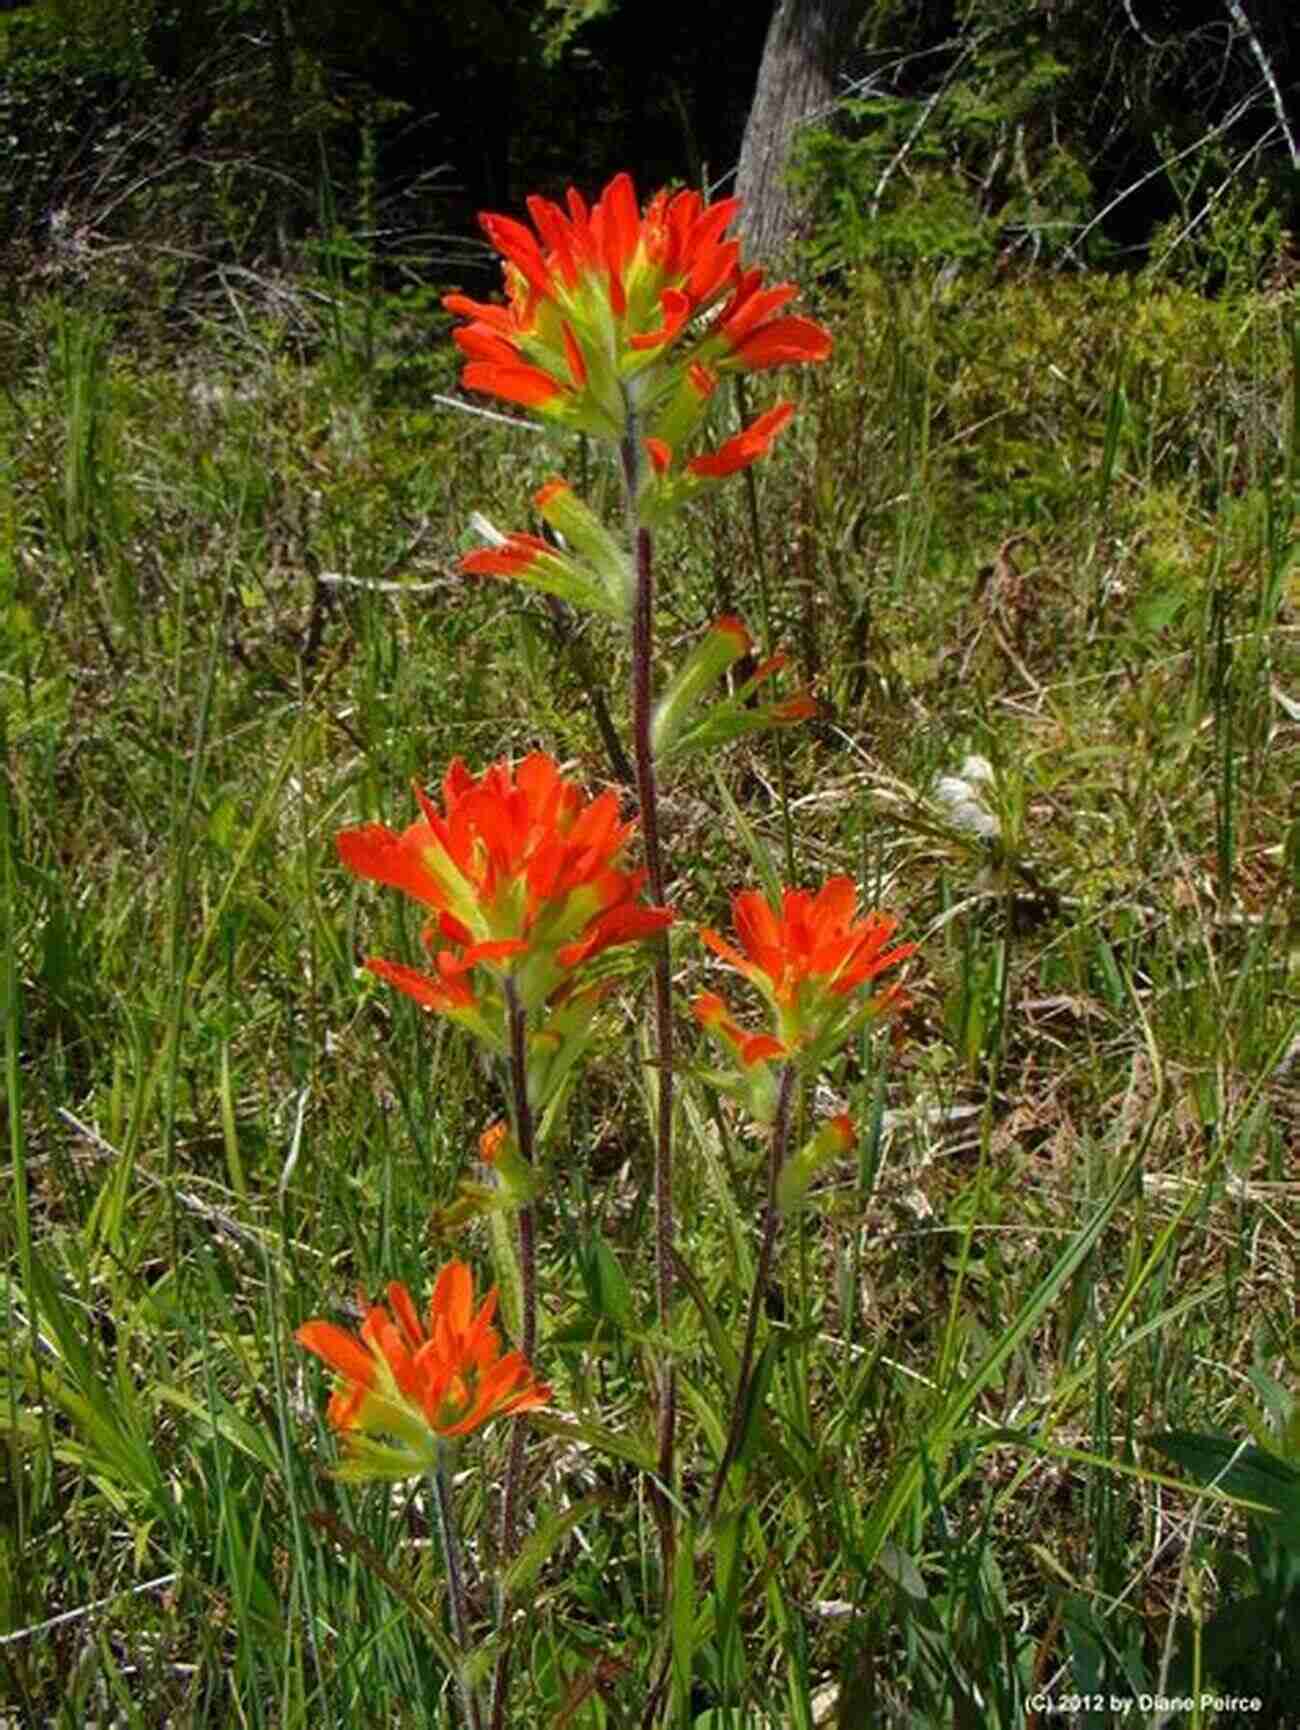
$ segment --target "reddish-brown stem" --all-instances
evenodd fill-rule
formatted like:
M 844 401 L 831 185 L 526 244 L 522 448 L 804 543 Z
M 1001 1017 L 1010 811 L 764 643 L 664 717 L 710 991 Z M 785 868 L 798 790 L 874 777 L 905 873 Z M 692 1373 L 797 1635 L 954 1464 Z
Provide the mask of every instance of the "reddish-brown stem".
M 447 1574 L 452 1626 L 457 1653 L 461 1666 L 458 1677 L 469 1730 L 481 1730 L 482 1722 L 477 1694 L 463 1667 L 470 1648 L 467 1605 L 457 1523 L 444 1444 L 439 1443 L 437 1466 L 431 1474 L 435 1505 Z
M 640 815 L 651 899 L 658 906 L 665 902 L 655 760 L 652 740 L 654 588 L 652 533 L 637 520 L 637 497 L 641 466 L 641 444 L 635 416 L 630 414 L 628 432 L 622 447 L 624 476 L 635 557 L 635 582 L 632 627 L 632 708 L 634 756 Z M 670 954 L 666 933 L 656 941 L 654 988 L 657 1101 L 655 1168 L 655 1253 L 657 1310 L 660 1327 L 667 1331 L 672 1297 L 674 1229 L 672 1155 L 673 1068 L 673 1019 Z M 660 1377 L 658 1425 L 658 1469 L 661 1488 L 654 1496 L 662 1543 L 666 1591 L 674 1545 L 671 1497 L 674 1474 L 676 1385 L 673 1365 L 665 1358 Z
M 767 1193 L 761 1247 L 749 1303 L 745 1337 L 727 1438 L 711 1492 L 708 1512 L 710 1520 L 716 1512 L 729 1471 L 740 1445 L 745 1415 L 749 1399 L 758 1317 L 769 1276 L 780 1220 L 777 1198 L 780 1174 L 785 1161 L 797 1078 L 795 1065 L 787 1062 L 782 1069 L 769 1155 Z
M 505 985 L 509 1040 L 508 1061 L 515 1140 L 520 1154 L 530 1165 L 534 1159 L 534 1127 L 527 1086 L 526 1013 L 511 979 Z M 518 1547 L 518 1510 L 524 1463 L 524 1418 L 515 1416 L 512 1425 L 502 1499 L 498 1565 L 504 1570 L 514 1558 Z M 533 1207 L 524 1205 L 517 1214 L 522 1315 L 520 1348 L 531 1366 L 534 1360 L 536 1341 L 536 1262 Z M 511 1608 L 504 1590 L 500 1597 L 499 1620 L 503 1642 L 494 1673 L 491 1712 L 491 1730 L 503 1730 L 510 1672 L 511 1646 L 505 1625 Z

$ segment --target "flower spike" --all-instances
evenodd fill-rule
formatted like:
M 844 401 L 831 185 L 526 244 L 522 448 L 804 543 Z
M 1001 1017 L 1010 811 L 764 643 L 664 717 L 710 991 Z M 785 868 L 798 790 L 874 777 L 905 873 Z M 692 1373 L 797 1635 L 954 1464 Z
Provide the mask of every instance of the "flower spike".
M 719 697 L 701 711 L 702 700 L 724 673 L 749 653 L 753 643 L 742 621 L 732 615 L 719 619 L 686 658 L 664 692 L 653 717 L 652 734 L 656 754 L 666 761 L 720 748 L 742 736 L 808 719 L 817 713 L 817 704 L 806 691 L 777 701 L 754 703 L 757 687 L 786 664 L 787 657 L 779 653 L 764 661 L 738 689 Z

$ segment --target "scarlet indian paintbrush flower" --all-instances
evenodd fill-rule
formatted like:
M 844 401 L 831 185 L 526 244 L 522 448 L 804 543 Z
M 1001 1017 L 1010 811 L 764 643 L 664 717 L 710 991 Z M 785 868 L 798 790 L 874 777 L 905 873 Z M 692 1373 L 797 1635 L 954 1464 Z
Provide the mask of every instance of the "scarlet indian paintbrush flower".
M 662 406 L 669 422 L 649 429 L 675 446 L 704 408 L 700 377 L 824 360 L 831 350 L 830 334 L 813 320 L 784 310 L 798 291 L 792 283 L 764 287 L 761 269 L 742 270 L 739 242 L 724 238 L 740 207 L 734 197 L 707 204 L 697 191 L 657 192 L 642 212 L 629 174 L 613 178 L 592 207 L 571 187 L 563 206 L 538 196 L 527 200 L 532 226 L 503 215 L 483 214 L 482 226 L 504 261 L 507 305 L 484 304 L 455 293 L 443 299 L 448 310 L 470 321 L 453 334 L 467 361 L 461 378 L 465 388 L 499 396 L 584 431 L 615 440 L 624 436 L 630 411 L 644 419 Z M 679 392 L 693 374 L 695 405 Z
M 745 890 L 733 897 L 733 919 L 740 950 L 707 927 L 700 933 L 705 944 L 754 983 L 780 1012 L 802 1018 L 825 995 L 844 996 L 912 954 L 915 944 L 887 947 L 898 925 L 892 916 L 874 911 L 856 920 L 857 889 L 851 877 L 841 876 L 830 879 L 819 892 L 784 889 L 779 912 L 760 890 Z
M 621 822 L 617 797 L 611 790 L 589 800 L 578 784 L 565 778 L 552 758 L 538 751 L 515 765 L 498 761 L 476 779 L 458 758 L 452 763 L 443 782 L 444 811 L 416 787 L 422 817 L 399 833 L 374 822 L 342 831 L 336 841 L 342 862 L 356 874 L 397 888 L 429 909 L 432 917 L 423 935 L 434 968 L 431 974 L 375 957 L 366 962 L 371 970 L 428 1007 L 460 1019 L 495 1045 L 501 1039 L 487 1000 L 473 988 L 476 969 L 511 982 L 525 1008 L 543 1002 L 581 966 L 608 948 L 642 939 L 672 923 L 672 911 L 638 904 L 646 871 L 623 869 L 620 862 L 636 824 Z
M 388 1306 L 371 1306 L 357 1336 L 325 1320 L 308 1321 L 295 1334 L 298 1343 L 322 1359 L 340 1378 L 327 1410 L 327 1422 L 343 1436 L 348 1458 L 338 1475 L 353 1479 L 382 1478 L 397 1480 L 425 1473 L 437 1466 L 439 1441 L 464 1435 L 496 1417 L 545 1405 L 551 1389 L 537 1381 L 526 1359 L 517 1350 L 501 1355 L 501 1338 L 492 1324 L 498 1296 L 494 1287 L 475 1309 L 473 1276 L 467 1264 L 456 1260 L 441 1269 L 423 1322 L 405 1285 L 395 1282 L 387 1287 Z
M 778 910 L 760 890 L 746 890 L 733 897 L 733 920 L 739 948 L 709 928 L 700 932 L 706 945 L 754 984 L 768 1002 L 774 1016 L 771 1031 L 750 1034 L 735 1021 L 724 1001 L 714 993 L 701 993 L 692 1006 L 697 1020 L 724 1043 L 746 1072 L 777 1058 L 796 1058 L 812 1068 L 867 1018 L 899 1004 L 900 987 L 890 987 L 863 1004 L 854 1002 L 854 994 L 912 955 L 915 943 L 893 944 L 898 921 L 878 910 L 856 918 L 858 891 L 851 877 L 832 877 L 818 892 L 784 889 Z

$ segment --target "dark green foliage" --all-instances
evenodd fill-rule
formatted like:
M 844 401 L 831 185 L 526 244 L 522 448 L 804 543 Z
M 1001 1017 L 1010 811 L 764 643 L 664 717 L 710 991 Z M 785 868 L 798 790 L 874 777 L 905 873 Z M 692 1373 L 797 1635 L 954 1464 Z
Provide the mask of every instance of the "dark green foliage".
M 444 276 L 473 277 L 476 210 L 519 208 L 527 191 L 558 193 L 571 182 L 591 190 L 625 166 L 647 187 L 673 178 L 723 180 L 736 162 L 767 25 L 766 9 L 709 0 L 664 0 L 652 21 L 628 4 L 538 6 L 531 0 L 390 0 L 373 8 L 301 0 L 34 0 L 0 16 L 0 127 L 12 142 L 0 165 L 0 225 L 14 282 L 77 272 L 106 248 L 131 247 L 126 275 L 180 299 L 212 281 L 212 268 L 299 264 L 309 236 L 337 244 L 322 216 L 322 178 L 356 242 L 393 285 L 410 282 L 434 258 Z M 1210 289 L 1260 280 L 1284 258 L 1298 191 L 1287 142 L 1299 134 L 1300 29 L 1283 5 L 1252 4 L 1253 41 L 1217 6 L 1169 7 L 1118 0 L 1002 0 L 924 5 L 864 0 L 859 40 L 832 128 L 810 131 L 803 159 L 821 213 L 816 255 L 825 264 L 867 260 L 889 268 L 996 260 L 1127 261 L 1141 255 Z
M 76 286 L 118 308 L 167 308 L 222 293 L 214 271 L 285 259 L 289 240 L 314 223 L 321 149 L 339 136 L 339 121 L 308 67 L 285 62 L 275 36 L 239 28 L 233 11 L 221 33 L 193 36 L 194 56 L 176 54 L 180 17 L 134 6 L 119 12 L 35 7 L 0 20 L 0 49 L 6 73 L 0 85 L 0 124 L 13 142 L 0 161 L 0 271 L 21 293 Z
M 884 0 L 868 9 L 855 76 L 832 129 L 811 135 L 803 169 L 824 204 L 819 248 L 824 259 L 865 259 L 891 267 L 1018 256 L 1080 264 L 1128 260 L 1151 245 L 1156 227 L 1168 223 L 1152 254 L 1178 270 L 1190 264 L 1216 288 L 1228 274 L 1261 276 L 1279 257 L 1280 233 L 1300 194 L 1278 110 L 1248 37 L 1210 9 L 1178 7 L 1175 15 L 1114 0 L 1007 0 L 922 8 Z M 1284 12 L 1257 8 L 1256 41 L 1280 79 L 1277 95 L 1295 137 L 1300 131 L 1296 73 L 1300 28 Z
M 1298 1408 L 1289 1394 L 1257 1369 L 1252 1378 L 1276 1410 L 1278 1441 L 1292 1457 L 1215 1435 L 1173 1431 L 1152 1437 L 1153 1444 L 1196 1482 L 1257 1504 L 1262 1511 L 1249 1515 L 1246 1557 L 1229 1542 L 1222 1543 L 1206 1558 L 1216 1571 L 1220 1590 L 1219 1606 L 1200 1631 L 1202 1669 L 1227 1694 L 1262 1697 L 1264 1714 L 1279 1721 L 1300 1697 L 1300 1468 L 1300 1424 L 1292 1414 Z M 1186 1616 L 1179 1621 L 1179 1644 L 1171 1677 L 1178 1692 L 1191 1692 L 1194 1677 L 1193 1630 Z

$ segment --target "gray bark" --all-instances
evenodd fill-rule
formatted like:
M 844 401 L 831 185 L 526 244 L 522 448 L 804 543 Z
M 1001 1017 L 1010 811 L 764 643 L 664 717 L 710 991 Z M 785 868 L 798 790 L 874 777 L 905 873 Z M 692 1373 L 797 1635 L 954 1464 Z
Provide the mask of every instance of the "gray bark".
M 745 130 L 735 188 L 743 203 L 738 225 L 747 261 L 773 265 L 798 231 L 802 213 L 789 185 L 788 174 L 797 128 L 830 107 L 835 93 L 835 76 L 848 47 L 853 26 L 861 12 L 860 0 L 778 0 L 767 35 L 755 95 Z

